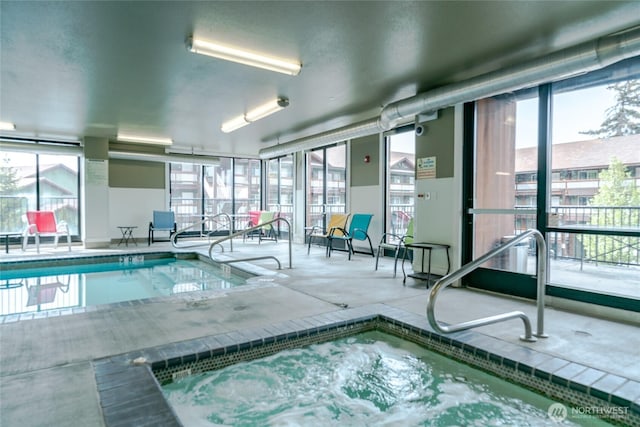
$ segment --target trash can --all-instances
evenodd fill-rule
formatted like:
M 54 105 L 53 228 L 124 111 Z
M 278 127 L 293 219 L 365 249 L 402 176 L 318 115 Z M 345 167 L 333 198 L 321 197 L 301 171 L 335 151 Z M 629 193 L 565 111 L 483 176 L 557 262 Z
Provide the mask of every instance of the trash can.
M 528 239 L 522 241 L 511 247 L 506 251 L 505 255 L 502 259 L 502 268 L 506 270 L 518 273 L 527 273 L 528 250 L 529 244 Z M 503 236 L 501 240 L 501 244 L 505 243 L 517 236 L 510 235 L 512 236 Z

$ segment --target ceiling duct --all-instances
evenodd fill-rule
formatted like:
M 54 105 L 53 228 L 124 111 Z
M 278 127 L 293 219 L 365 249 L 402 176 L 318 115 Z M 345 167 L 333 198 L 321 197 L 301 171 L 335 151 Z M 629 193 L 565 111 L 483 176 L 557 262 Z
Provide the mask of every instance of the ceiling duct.
M 426 111 L 434 111 L 460 103 L 467 102 L 538 85 L 542 83 L 560 80 L 599 69 L 640 54 L 640 27 L 621 32 L 577 45 L 522 64 L 502 69 L 460 82 L 434 89 L 409 98 L 391 103 L 383 108 L 379 117 L 330 131 L 310 136 L 262 149 L 259 153 L 260 158 L 265 159 L 285 155 L 297 151 L 314 148 L 325 144 L 386 131 L 415 116 Z
M 190 163 L 206 165 L 219 165 L 219 159 L 220 158 L 200 155 L 161 154 L 133 152 L 119 151 L 109 151 L 109 158 L 123 160 L 129 160 L 155 162 L 160 162 L 165 163 L 169 162 L 182 163 Z
M 58 144 L 54 143 L 46 143 L 37 141 L 27 142 L 22 142 L 6 140 L 0 140 L 0 150 L 3 151 L 18 152 L 36 154 L 66 155 L 77 156 L 81 156 L 83 153 L 83 148 L 78 144 L 74 144 L 62 143 Z

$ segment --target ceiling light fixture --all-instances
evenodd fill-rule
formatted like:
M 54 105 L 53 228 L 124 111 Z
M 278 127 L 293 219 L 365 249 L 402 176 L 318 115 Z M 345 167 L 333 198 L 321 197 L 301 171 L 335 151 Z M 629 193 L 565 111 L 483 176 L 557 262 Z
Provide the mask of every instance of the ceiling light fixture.
M 127 142 L 141 143 L 163 145 L 170 145 L 174 142 L 169 138 L 149 137 L 141 136 L 130 134 L 122 133 L 118 133 L 117 138 L 118 141 Z
M 15 130 L 15 124 L 8 122 L 6 122 L 0 121 L 0 130 L 11 130 L 11 131 Z
M 303 65 L 299 62 L 286 60 L 272 57 L 215 43 L 206 41 L 190 37 L 186 40 L 187 49 L 192 52 L 251 66 L 294 76 L 298 75 Z
M 223 123 L 221 127 L 221 131 L 225 133 L 229 133 L 241 128 L 249 124 L 246 120 L 244 115 L 241 115 Z
M 289 106 L 289 100 L 283 97 L 279 97 L 252 110 L 243 115 L 234 118 L 222 124 L 221 131 L 225 133 L 229 133 L 249 124 L 268 116 Z

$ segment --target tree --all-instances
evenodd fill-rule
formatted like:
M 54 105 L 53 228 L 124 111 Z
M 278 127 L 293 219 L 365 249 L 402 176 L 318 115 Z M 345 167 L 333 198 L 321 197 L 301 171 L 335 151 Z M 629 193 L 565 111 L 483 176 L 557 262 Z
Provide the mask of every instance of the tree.
M 640 134 L 640 80 L 628 80 L 607 86 L 607 90 L 614 90 L 616 93 L 615 97 L 616 101 L 615 105 L 605 110 L 606 117 L 599 129 L 586 131 L 580 133 L 602 137 L 610 137 L 636 134 Z
M 22 216 L 25 212 L 24 203 L 24 198 L 16 197 L 15 194 L 17 192 L 20 179 L 15 168 L 10 165 L 10 159 L 5 157 L 0 165 L 0 230 L 5 231 L 19 231 L 22 227 Z
M 613 157 L 608 168 L 600 172 L 599 177 L 600 184 L 598 191 L 591 201 L 592 211 L 590 223 L 598 228 L 629 228 L 640 224 L 640 191 L 635 185 L 630 172 L 617 158 Z M 588 235 L 583 238 L 583 243 L 589 258 L 596 261 L 626 264 L 632 262 L 637 262 L 638 256 L 638 238 L 610 235 L 612 236 L 600 236 Z

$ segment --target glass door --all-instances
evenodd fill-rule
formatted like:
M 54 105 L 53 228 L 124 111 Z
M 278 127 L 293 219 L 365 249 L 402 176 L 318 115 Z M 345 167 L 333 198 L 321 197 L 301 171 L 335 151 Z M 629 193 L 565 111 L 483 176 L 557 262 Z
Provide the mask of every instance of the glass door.
M 346 213 L 346 143 L 334 146 L 321 148 L 307 153 L 306 158 L 306 202 L 305 227 L 319 226 L 325 229 L 328 215 L 332 213 Z
M 527 91 L 516 95 L 512 94 L 479 100 L 475 104 L 475 127 L 473 145 L 473 178 L 472 195 L 468 199 L 467 211 L 472 239 L 470 258 L 476 259 L 528 229 L 537 227 L 538 171 L 538 102 L 537 91 Z M 492 259 L 469 276 L 469 281 L 473 286 L 528 297 L 535 297 L 535 282 L 522 284 L 522 276 L 535 274 L 535 240 L 513 247 L 502 255 Z
M 280 158 L 267 160 L 267 172 L 266 189 L 265 193 L 267 198 L 266 202 L 268 210 L 276 212 L 282 217 L 287 219 L 291 224 L 293 221 L 293 197 L 294 193 L 293 180 L 293 155 L 288 155 Z M 287 237 L 289 232 L 286 223 L 278 221 L 277 226 L 280 238 Z

